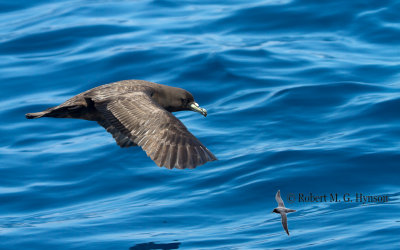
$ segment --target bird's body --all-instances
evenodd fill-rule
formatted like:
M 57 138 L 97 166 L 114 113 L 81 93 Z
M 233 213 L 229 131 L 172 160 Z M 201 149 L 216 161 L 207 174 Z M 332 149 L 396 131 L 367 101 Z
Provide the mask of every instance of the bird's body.
M 286 208 L 282 199 L 280 195 L 280 190 L 278 190 L 276 194 L 275 198 L 279 206 L 272 211 L 273 213 L 277 213 L 281 215 L 282 223 L 282 225 L 284 229 L 287 233 L 289 236 L 289 232 L 287 222 L 287 213 L 296 212 L 296 210 Z
M 186 90 L 141 80 L 126 80 L 99 86 L 79 94 L 59 105 L 41 112 L 25 114 L 28 119 L 44 117 L 67 118 L 74 118 L 95 121 L 113 135 L 117 143 L 121 147 L 140 146 L 157 165 L 169 168 L 192 168 L 210 161 L 217 160 L 215 156 L 195 137 L 185 127 L 171 112 L 186 110 L 192 110 L 207 115 L 206 110 L 199 107 L 190 93 Z

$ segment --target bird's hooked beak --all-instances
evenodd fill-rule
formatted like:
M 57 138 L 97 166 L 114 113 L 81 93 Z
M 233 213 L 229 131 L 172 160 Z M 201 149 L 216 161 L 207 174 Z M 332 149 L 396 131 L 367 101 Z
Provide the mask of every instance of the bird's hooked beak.
M 199 104 L 195 103 L 197 102 L 191 102 L 189 106 L 192 111 L 198 112 L 202 114 L 202 115 L 206 117 L 207 115 L 207 110 L 203 108 L 200 107 Z

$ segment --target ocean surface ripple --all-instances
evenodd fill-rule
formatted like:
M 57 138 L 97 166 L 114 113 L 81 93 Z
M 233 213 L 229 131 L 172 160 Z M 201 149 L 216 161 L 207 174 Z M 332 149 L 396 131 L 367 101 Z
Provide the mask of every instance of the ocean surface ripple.
M 393 0 L 319 1 L 315 0 L 199 1 L 144 0 L 134 1 L 61 1 L 0 1 L 0 76 L 1 80 L 0 105 L 0 249 L 150 249 L 154 246 L 187 249 L 303 249 L 332 248 L 399 249 L 400 217 L 400 2 Z M 159 168 L 138 148 L 120 149 L 105 130 L 93 122 L 69 119 L 50 119 L 26 120 L 24 114 L 44 110 L 92 87 L 123 79 L 141 79 L 184 88 L 192 92 L 198 103 L 208 109 L 208 118 L 188 111 L 175 114 L 220 160 L 191 170 L 170 170 Z M 335 193 L 342 194 L 388 195 L 389 202 L 300 202 L 288 203 L 286 195 L 299 193 L 320 195 Z M 298 211 L 289 215 L 290 238 L 283 231 L 279 215 L 270 213 L 276 205 L 274 195 L 279 188 L 287 206 Z

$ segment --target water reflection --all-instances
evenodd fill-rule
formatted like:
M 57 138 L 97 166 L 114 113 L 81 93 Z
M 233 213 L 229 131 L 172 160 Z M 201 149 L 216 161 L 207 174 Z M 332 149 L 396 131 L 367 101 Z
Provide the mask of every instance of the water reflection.
M 180 242 L 168 243 L 164 244 L 160 244 L 152 242 L 148 242 L 150 243 L 141 243 L 136 245 L 129 248 L 131 250 L 150 250 L 159 249 L 163 250 L 178 249 L 181 243 Z

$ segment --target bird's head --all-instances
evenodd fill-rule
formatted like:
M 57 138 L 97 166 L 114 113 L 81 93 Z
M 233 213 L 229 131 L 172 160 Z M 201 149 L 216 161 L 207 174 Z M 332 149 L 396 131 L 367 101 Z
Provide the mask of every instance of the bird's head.
M 206 117 L 207 115 L 207 110 L 201 107 L 196 103 L 192 94 L 184 89 L 172 87 L 168 87 L 159 92 L 155 94 L 153 98 L 156 98 L 156 101 L 168 111 L 171 112 L 181 111 L 188 110 L 194 111 L 200 113 Z
M 276 208 L 270 213 L 279 213 L 277 209 Z

